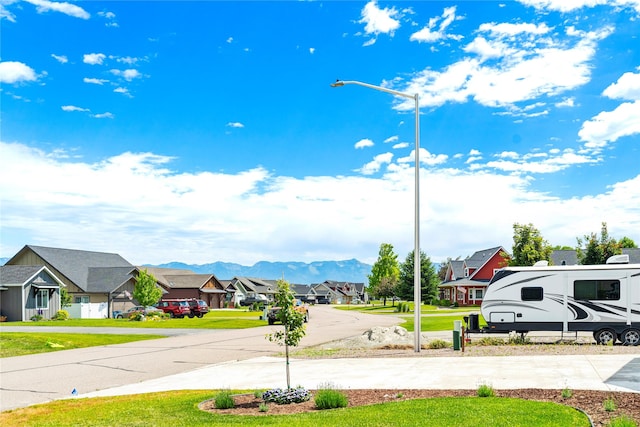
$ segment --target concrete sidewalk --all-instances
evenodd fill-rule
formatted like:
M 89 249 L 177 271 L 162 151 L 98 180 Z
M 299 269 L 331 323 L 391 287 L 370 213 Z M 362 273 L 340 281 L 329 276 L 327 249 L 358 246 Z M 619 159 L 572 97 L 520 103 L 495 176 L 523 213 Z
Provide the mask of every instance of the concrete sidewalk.
M 448 357 L 414 357 L 358 359 L 290 359 L 290 371 L 293 385 L 316 390 L 320 385 L 330 383 L 338 388 L 361 389 L 477 389 L 480 384 L 487 384 L 496 389 L 538 388 L 547 389 L 562 389 L 566 387 L 575 390 L 583 389 L 611 391 L 640 392 L 640 354 L 616 355 L 525 356 L 452 358 Z M 285 358 L 260 357 L 241 361 L 216 364 L 187 372 L 138 383 L 84 394 L 80 392 L 79 397 L 111 396 L 183 389 L 266 389 L 286 386 Z

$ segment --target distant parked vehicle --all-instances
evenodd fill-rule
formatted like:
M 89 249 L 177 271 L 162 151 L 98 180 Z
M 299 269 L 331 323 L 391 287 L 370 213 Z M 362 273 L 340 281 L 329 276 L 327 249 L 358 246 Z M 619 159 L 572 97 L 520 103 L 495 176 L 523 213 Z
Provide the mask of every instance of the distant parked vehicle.
M 191 310 L 188 302 L 184 299 L 165 299 L 156 304 L 156 306 L 159 309 L 169 314 L 170 317 L 183 318 L 186 316 L 191 316 Z
M 209 312 L 209 308 L 205 301 L 196 299 L 189 299 L 188 302 L 190 308 L 190 312 L 189 317 L 192 318 L 195 316 L 202 318 L 205 314 Z
M 316 299 L 316 303 L 319 304 L 330 304 L 330 300 L 328 297 L 324 296 L 318 296 Z
M 248 296 L 241 300 L 239 304 L 242 306 L 250 306 L 256 303 L 260 305 L 264 305 L 268 304 L 268 300 L 266 296 L 261 294 L 257 294 L 252 296 Z
M 141 313 L 147 315 L 152 312 L 162 312 L 158 308 L 151 306 L 134 306 L 124 312 L 120 311 L 113 311 L 113 318 L 129 318 L 132 314 L 137 313 Z

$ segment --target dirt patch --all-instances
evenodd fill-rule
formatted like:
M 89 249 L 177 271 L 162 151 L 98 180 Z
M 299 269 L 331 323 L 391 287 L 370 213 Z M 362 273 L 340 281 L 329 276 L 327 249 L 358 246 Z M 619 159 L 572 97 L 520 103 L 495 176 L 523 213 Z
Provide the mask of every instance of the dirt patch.
M 496 390 L 496 396 L 526 399 L 530 400 L 554 402 L 574 407 L 584 411 L 592 419 L 594 426 L 607 426 L 611 419 L 624 415 L 640 422 L 640 394 L 632 393 L 573 390 L 571 398 L 562 398 L 562 390 L 534 389 L 522 389 L 520 390 Z M 348 406 L 352 407 L 412 399 L 443 397 L 455 397 L 476 396 L 476 390 L 412 390 L 341 390 L 348 399 Z M 254 415 L 259 416 L 292 414 L 317 411 L 313 398 L 309 401 L 295 404 L 281 405 L 269 403 L 267 412 L 260 412 L 260 404 L 264 402 L 252 394 L 234 395 L 235 409 L 216 410 L 212 400 L 202 403 L 199 407 L 203 410 L 218 414 L 247 415 Z M 610 412 L 606 411 L 603 403 L 608 399 L 613 399 L 617 408 Z

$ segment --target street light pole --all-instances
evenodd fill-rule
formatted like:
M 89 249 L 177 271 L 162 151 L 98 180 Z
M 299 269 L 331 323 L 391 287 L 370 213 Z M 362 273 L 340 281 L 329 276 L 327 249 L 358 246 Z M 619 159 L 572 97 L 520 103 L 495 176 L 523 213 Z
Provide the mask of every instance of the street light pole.
M 413 95 L 397 91 L 383 87 L 357 81 L 344 81 L 338 80 L 330 85 L 333 87 L 340 87 L 349 84 L 353 84 L 392 94 L 393 95 L 407 98 L 414 99 L 415 103 L 415 205 L 414 234 L 414 352 L 421 352 L 421 272 L 420 249 L 420 217 L 419 208 L 420 204 L 419 177 L 420 170 L 419 165 L 419 150 L 420 146 L 419 137 L 419 97 L 418 93 Z

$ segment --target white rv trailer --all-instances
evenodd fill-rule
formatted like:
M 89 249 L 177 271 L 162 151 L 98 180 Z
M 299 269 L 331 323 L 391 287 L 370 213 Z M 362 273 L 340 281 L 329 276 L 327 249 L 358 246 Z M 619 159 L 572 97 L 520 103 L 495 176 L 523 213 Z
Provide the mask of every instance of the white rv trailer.
M 626 345 L 638 345 L 640 341 L 640 264 L 628 264 L 628 255 L 619 255 L 610 258 L 605 265 L 548 266 L 545 261 L 529 267 L 507 267 L 497 271 L 488 286 L 481 307 L 481 312 L 488 326 L 486 332 L 512 332 L 525 333 L 531 331 L 590 331 L 597 342 L 603 344 L 618 340 Z

